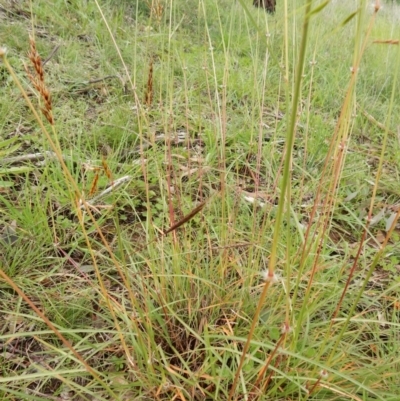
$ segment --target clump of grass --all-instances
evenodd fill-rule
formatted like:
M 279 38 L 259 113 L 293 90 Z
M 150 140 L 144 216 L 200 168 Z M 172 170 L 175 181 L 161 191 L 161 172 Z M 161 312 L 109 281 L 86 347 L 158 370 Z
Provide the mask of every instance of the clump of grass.
M 368 88 L 374 66 L 361 60 L 374 55 L 374 22 L 378 15 L 379 1 L 368 15 L 366 0 L 354 5 L 311 1 L 279 4 L 274 18 L 241 2 L 206 0 L 194 7 L 183 1 L 169 2 L 151 1 L 150 14 L 142 15 L 139 3 L 127 14 L 112 6 L 77 2 L 76 11 L 64 2 L 60 11 L 73 17 L 75 33 L 46 6 L 31 9 L 52 23 L 42 29 L 63 25 L 66 31 L 51 30 L 67 43 L 47 66 L 46 76 L 36 48 L 46 48 L 46 34 L 39 44 L 31 37 L 28 55 L 34 69 L 25 68 L 31 83 L 38 93 L 39 105 L 34 107 L 21 81 L 2 53 L 5 63 L 36 119 L 47 142 L 28 144 L 33 148 L 50 146 L 57 159 L 43 165 L 33 158 L 28 165 L 36 174 L 24 176 L 24 185 L 12 174 L 13 190 L 0 194 L 0 223 L 13 227 L 13 234 L 35 237 L 34 251 L 26 246 L 27 257 L 8 246 L 1 256 L 4 300 L 0 312 L 5 323 L 0 334 L 4 363 L 0 392 L 4 398 L 33 399 L 60 397 L 67 399 L 154 399 L 159 400 L 232 399 L 397 399 L 397 369 L 398 284 L 394 267 L 399 260 L 395 244 L 398 228 L 397 187 L 389 184 L 396 173 L 396 124 L 398 69 L 387 73 L 384 98 Z M 56 133 L 66 133 L 72 111 L 86 127 L 85 133 L 71 132 L 60 148 Z M 62 71 L 86 83 L 85 90 L 75 91 L 62 80 Z M 390 56 L 399 68 L 398 45 L 392 44 Z M 88 14 L 99 12 L 97 20 L 88 32 Z M 92 77 L 73 61 L 83 57 Z M 104 131 L 121 139 L 102 143 Z M 51 136 L 39 116 L 40 111 L 51 125 Z M 120 76 L 119 80 L 97 80 L 97 76 Z M 373 127 L 380 140 L 364 136 Z M 89 32 L 98 32 L 97 40 L 91 41 Z M 14 66 L 19 63 L 19 55 L 12 56 Z

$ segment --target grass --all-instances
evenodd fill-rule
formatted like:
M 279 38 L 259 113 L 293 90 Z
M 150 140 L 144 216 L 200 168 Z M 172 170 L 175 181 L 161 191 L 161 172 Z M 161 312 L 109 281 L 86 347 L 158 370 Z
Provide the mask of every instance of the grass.
M 400 7 L 394 2 L 375 9 L 367 2 L 331 2 L 305 1 L 279 2 L 274 17 L 244 1 L 95 1 L 15 2 L 0 0 L 1 42 L 8 48 L 0 68 L 0 217 L 1 364 L 0 400 L 132 400 L 397 400 L 399 396 L 399 246 L 399 133 Z M 26 66 L 34 77 L 43 67 L 44 78 L 28 78 Z M 44 64 L 37 62 L 34 45 Z

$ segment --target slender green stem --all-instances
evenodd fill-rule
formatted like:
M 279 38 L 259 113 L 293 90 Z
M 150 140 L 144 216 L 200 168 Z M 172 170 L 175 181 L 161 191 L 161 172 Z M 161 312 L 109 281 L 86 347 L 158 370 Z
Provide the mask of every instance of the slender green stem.
M 306 51 L 308 34 L 310 13 L 313 0 L 309 0 L 306 6 L 302 37 L 297 65 L 292 102 L 292 106 L 290 114 L 290 122 L 288 126 L 286 140 L 286 149 L 283 175 L 281 184 L 277 215 L 274 227 L 274 232 L 271 252 L 268 270 L 268 276 L 258 302 L 257 308 L 253 318 L 251 326 L 234 379 L 227 401 L 231 400 L 235 391 L 241 370 L 243 366 L 254 332 L 256 326 L 270 286 L 276 279 L 275 273 L 275 269 L 277 258 L 277 250 L 279 241 L 285 203 L 291 200 L 286 198 L 289 181 L 293 147 L 296 129 L 298 103 L 300 96 L 303 70 Z

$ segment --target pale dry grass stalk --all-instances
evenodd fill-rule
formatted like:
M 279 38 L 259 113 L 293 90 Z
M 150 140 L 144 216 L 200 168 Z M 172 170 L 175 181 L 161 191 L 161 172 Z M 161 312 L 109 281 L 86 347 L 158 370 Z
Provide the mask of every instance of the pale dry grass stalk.
M 38 93 L 43 102 L 44 107 L 39 108 L 49 123 L 53 126 L 54 124 L 54 120 L 52 110 L 52 104 L 51 95 L 45 83 L 44 74 L 43 63 L 41 58 L 38 52 L 36 47 L 36 43 L 34 37 L 30 36 L 29 40 L 30 44 L 30 49 L 28 53 L 28 57 L 33 67 L 33 73 L 31 70 L 26 64 L 24 65 L 27 76 Z

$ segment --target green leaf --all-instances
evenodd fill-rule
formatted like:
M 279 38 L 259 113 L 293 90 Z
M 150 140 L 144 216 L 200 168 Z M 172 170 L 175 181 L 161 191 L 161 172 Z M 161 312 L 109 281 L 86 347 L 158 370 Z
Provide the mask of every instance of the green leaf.
M 310 11 L 309 15 L 307 16 L 309 17 L 314 14 L 320 13 L 319 12 L 323 9 L 329 4 L 331 0 L 326 0 L 314 9 Z
M 1 141 L 0 144 L 0 148 L 4 148 L 4 147 L 8 146 L 14 142 L 19 138 L 15 137 L 12 137 L 12 138 L 5 140 Z
M 14 186 L 14 182 L 10 181 L 6 181 L 0 180 L 0 189 L 9 188 L 13 187 Z
M 32 171 L 35 168 L 28 166 L 18 166 L 14 167 L 0 168 L 0 176 L 4 175 L 13 174 L 21 174 Z
M 276 327 L 272 327 L 274 328 L 271 328 L 269 333 L 272 340 L 277 341 L 280 337 L 281 334 L 279 329 Z
M 343 26 L 347 24 L 349 22 L 356 16 L 359 11 L 359 9 L 349 15 L 341 24 L 341 26 Z
M 14 145 L 3 150 L 0 150 L 0 158 L 7 156 L 13 153 L 19 149 L 21 145 L 22 144 L 18 143 Z M 4 141 L 0 142 L 0 149 L 3 148 L 9 144 L 7 144 L 5 143 L 10 141 L 8 140 L 6 141 Z M 1 163 L 1 159 L 0 161 Z

